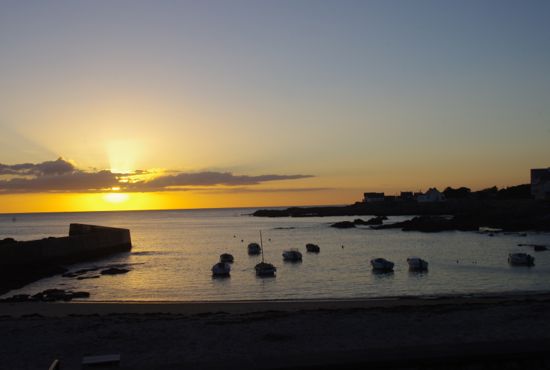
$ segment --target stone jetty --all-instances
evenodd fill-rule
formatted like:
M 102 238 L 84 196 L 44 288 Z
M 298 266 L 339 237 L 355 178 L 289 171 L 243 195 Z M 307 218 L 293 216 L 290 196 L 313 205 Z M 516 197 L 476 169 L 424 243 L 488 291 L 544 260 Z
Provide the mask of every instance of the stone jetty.
M 131 243 L 130 230 L 126 229 L 83 224 L 70 224 L 68 237 L 50 237 L 38 240 L 26 241 L 19 241 L 9 238 L 0 240 L 0 295 L 10 290 L 19 288 L 33 281 L 49 276 L 66 272 L 65 266 L 79 262 L 96 259 L 115 253 L 131 251 Z

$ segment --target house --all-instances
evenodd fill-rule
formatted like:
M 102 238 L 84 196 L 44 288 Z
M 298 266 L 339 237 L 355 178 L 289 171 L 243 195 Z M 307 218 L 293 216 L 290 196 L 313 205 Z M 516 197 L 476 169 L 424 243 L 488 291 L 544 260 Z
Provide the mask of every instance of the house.
M 435 188 L 431 188 L 425 193 L 417 196 L 417 202 L 421 203 L 434 202 L 441 202 L 445 200 L 445 198 L 444 194 L 440 192 Z
M 399 198 L 399 200 L 404 201 L 413 201 L 414 199 L 414 197 L 413 192 L 401 192 Z
M 383 192 L 382 193 L 372 192 L 365 192 L 364 195 L 364 201 L 365 203 L 376 202 L 381 202 L 385 200 L 385 196 Z
M 535 199 L 540 200 L 550 200 L 550 167 L 545 169 L 531 169 L 531 194 Z

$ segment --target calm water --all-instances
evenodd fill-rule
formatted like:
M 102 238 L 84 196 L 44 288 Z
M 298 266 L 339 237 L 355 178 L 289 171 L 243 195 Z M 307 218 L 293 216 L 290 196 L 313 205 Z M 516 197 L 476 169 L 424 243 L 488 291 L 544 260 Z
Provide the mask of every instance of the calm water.
M 489 293 L 519 291 L 550 291 L 550 252 L 533 252 L 532 248 L 516 246 L 520 243 L 550 244 L 550 233 L 530 233 L 525 237 L 514 234 L 489 236 L 472 232 L 447 232 L 430 234 L 395 230 L 376 231 L 365 228 L 342 230 L 327 227 L 331 222 L 354 219 L 351 217 L 303 218 L 258 218 L 247 216 L 253 209 L 213 210 L 39 214 L 17 215 L 14 223 L 11 215 L 0 215 L 0 238 L 11 237 L 20 240 L 67 235 L 69 223 L 76 222 L 130 228 L 134 247 L 131 253 L 120 254 L 104 260 L 72 266 L 70 270 L 114 263 L 132 263 L 133 270 L 124 275 L 104 276 L 98 279 L 79 280 L 57 276 L 45 279 L 8 294 L 33 293 L 50 288 L 58 288 L 89 291 L 93 300 L 164 300 L 197 301 L 274 299 L 315 299 L 470 293 Z M 246 247 L 249 242 L 259 241 L 258 230 L 262 230 L 266 261 L 276 264 L 277 278 L 257 278 L 253 270 L 260 257 L 247 255 Z M 233 254 L 235 258 L 230 279 L 212 279 L 210 269 L 224 251 Z M 508 252 L 528 252 L 536 257 L 534 268 L 510 267 L 507 263 Z M 395 262 L 395 272 L 390 274 L 372 274 L 369 261 L 373 257 L 384 257 Z M 429 261 L 429 272 L 420 274 L 408 272 L 406 261 L 408 256 L 419 256 Z M 296 264 L 283 262 L 281 252 L 292 247 L 301 249 L 304 262 Z M 308 241 L 319 244 L 322 253 L 316 254 L 305 253 L 305 245 Z M 392 217 L 388 222 L 403 220 L 407 217 Z

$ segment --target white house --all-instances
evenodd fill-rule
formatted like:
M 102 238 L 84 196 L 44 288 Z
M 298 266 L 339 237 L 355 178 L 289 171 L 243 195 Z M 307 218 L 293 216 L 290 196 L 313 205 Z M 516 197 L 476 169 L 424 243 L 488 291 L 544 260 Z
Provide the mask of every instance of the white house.
M 435 188 L 431 188 L 425 193 L 417 196 L 417 202 L 421 203 L 434 202 L 441 202 L 445 200 L 445 198 L 444 194 L 440 192 Z

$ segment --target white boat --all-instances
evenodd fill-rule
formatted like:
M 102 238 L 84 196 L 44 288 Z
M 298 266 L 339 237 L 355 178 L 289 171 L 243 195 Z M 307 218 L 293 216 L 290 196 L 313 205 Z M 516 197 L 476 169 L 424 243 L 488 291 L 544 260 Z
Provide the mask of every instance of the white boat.
M 407 261 L 409 266 L 409 270 L 414 271 L 423 271 L 428 270 L 428 262 L 418 257 L 409 257 L 411 258 L 407 258 Z
M 510 265 L 524 266 L 532 266 L 534 265 L 534 261 L 535 259 L 531 255 L 524 253 L 510 253 L 508 259 L 508 261 Z
M 262 261 L 255 266 L 256 275 L 260 277 L 273 277 L 275 276 L 276 268 L 275 266 L 271 264 L 264 261 L 264 259 L 262 237 L 261 230 L 260 232 L 260 242 L 262 245 L 260 249 L 262 256 Z
M 302 261 L 302 253 L 295 249 L 290 249 L 292 250 L 287 250 L 282 253 L 283 259 L 286 261 L 290 261 L 295 262 Z
M 261 253 L 261 249 L 262 249 L 258 243 L 253 242 L 253 243 L 248 244 L 248 254 L 251 255 L 257 255 Z
M 226 253 L 224 253 L 220 255 L 220 262 L 227 263 L 232 263 L 234 262 L 234 258 L 233 255 Z
M 320 247 L 318 245 L 310 243 L 308 243 L 307 242 L 306 247 L 307 252 L 318 253 L 320 252 Z
M 370 261 L 373 269 L 374 271 L 383 272 L 389 272 L 393 271 L 394 263 L 383 258 L 375 258 Z
M 229 277 L 231 268 L 229 264 L 224 262 L 217 262 L 212 268 L 212 275 L 216 277 Z

